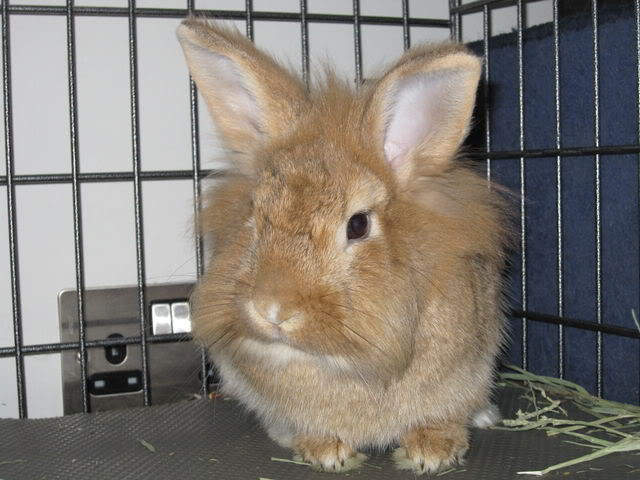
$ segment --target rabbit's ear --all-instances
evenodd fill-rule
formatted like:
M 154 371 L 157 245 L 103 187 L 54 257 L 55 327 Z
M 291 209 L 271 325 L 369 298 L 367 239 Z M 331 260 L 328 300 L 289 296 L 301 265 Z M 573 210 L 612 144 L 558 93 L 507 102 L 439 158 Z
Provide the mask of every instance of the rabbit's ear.
M 425 48 L 410 52 L 382 77 L 375 88 L 367 114 L 376 135 L 379 147 L 403 184 L 415 176 L 437 175 L 452 161 L 469 130 L 481 68 L 481 61 L 459 46 L 447 45 L 436 49 Z
M 206 103 L 227 148 L 243 153 L 249 153 L 259 144 L 282 134 L 288 130 L 294 122 L 305 102 L 305 90 L 300 81 L 257 48 L 235 28 L 191 18 L 186 20 L 178 27 L 177 34 L 187 60 L 190 72 Z

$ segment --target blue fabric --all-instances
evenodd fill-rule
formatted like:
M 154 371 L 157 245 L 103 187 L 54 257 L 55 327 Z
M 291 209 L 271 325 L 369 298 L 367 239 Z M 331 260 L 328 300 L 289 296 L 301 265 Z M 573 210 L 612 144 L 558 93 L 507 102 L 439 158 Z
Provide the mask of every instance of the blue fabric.
M 639 290 L 639 182 L 638 155 L 601 155 L 600 160 L 601 263 L 602 269 L 602 322 L 636 329 L 630 310 L 638 312 Z M 562 158 L 562 251 L 564 316 L 596 322 L 596 172 L 594 156 Z M 638 72 L 634 15 L 632 10 L 618 9 L 599 13 L 599 97 L 601 146 L 638 144 Z M 555 157 L 525 159 L 526 310 L 558 315 L 557 171 Z M 561 146 L 566 147 L 593 147 L 595 134 L 593 31 L 590 17 L 562 20 L 560 27 Z M 552 25 L 548 24 L 528 29 L 524 34 L 524 105 L 525 149 L 556 148 Z M 518 65 L 516 33 L 493 37 L 490 42 L 490 119 L 492 150 L 519 150 Z M 637 404 L 640 394 L 640 340 L 603 335 L 603 391 L 606 398 Z M 564 360 L 566 378 L 579 383 L 595 393 L 597 373 L 596 333 L 565 327 Z M 558 326 L 528 321 L 527 357 L 529 370 L 546 375 L 559 376 Z M 520 159 L 491 161 L 492 179 L 520 193 Z M 513 308 L 522 309 L 522 274 L 520 250 L 513 253 L 509 274 L 509 297 Z M 507 361 L 522 365 L 522 322 L 518 319 L 510 322 L 511 343 L 505 355 Z M 469 143 L 472 151 L 484 149 L 483 122 L 479 123 Z M 482 44 L 472 44 L 471 48 L 482 54 Z M 520 229 L 518 204 L 514 208 Z M 477 118 L 483 117 L 481 105 Z

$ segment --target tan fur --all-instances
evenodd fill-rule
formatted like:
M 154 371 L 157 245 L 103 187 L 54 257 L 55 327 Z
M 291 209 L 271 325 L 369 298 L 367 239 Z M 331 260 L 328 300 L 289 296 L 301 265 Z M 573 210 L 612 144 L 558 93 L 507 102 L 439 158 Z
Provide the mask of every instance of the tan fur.
M 358 466 L 367 458 L 365 456 L 356 452 L 348 445 L 336 438 L 303 436 L 296 437 L 295 443 L 298 457 L 303 461 L 311 463 L 312 467 L 322 471 L 333 472 L 339 472 L 348 470 Z
M 258 106 L 263 127 L 260 134 L 238 134 L 238 120 L 216 103 L 225 90 L 203 93 L 229 147 L 242 152 L 235 172 L 211 193 L 202 213 L 204 233 L 214 244 L 210 265 L 193 298 L 195 338 L 207 347 L 222 376 L 224 390 L 255 412 L 276 442 L 293 448 L 321 466 L 344 456 L 355 458 L 357 448 L 404 443 L 404 449 L 425 449 L 423 438 L 438 439 L 428 450 L 443 465 L 466 450 L 467 426 L 474 411 L 488 406 L 494 361 L 502 339 L 503 320 L 500 278 L 508 235 L 502 196 L 456 156 L 469 124 L 481 63 L 459 45 L 420 47 L 405 54 L 382 78 L 356 92 L 332 76 L 307 93 L 300 82 L 250 45 L 240 34 L 197 20 L 187 20 L 178 31 L 199 89 L 212 88 L 199 64 L 193 66 L 189 50 L 195 43 L 236 61 Z M 409 75 L 459 71 L 459 99 L 448 111 L 436 138 L 427 138 L 400 170 L 393 170 L 383 156 L 382 145 L 390 92 Z M 368 239 L 347 244 L 345 229 L 350 216 L 368 210 L 373 223 Z M 340 444 L 346 449 L 341 453 L 327 459 L 326 450 Z M 273 305 L 277 305 L 278 324 L 267 320 Z M 410 432 L 422 432 L 419 440 Z
M 469 446 L 468 430 L 461 424 L 446 424 L 427 427 L 418 427 L 406 433 L 401 440 L 402 447 L 395 450 L 393 456 L 399 468 L 412 470 L 418 474 L 435 472 L 442 468 L 458 462 L 467 450 Z
M 300 110 L 304 108 L 304 89 L 300 82 L 285 70 L 271 61 L 266 54 L 256 51 L 249 40 L 237 34 L 236 30 L 219 26 L 213 31 L 206 22 L 194 18 L 184 21 L 179 28 L 179 38 L 186 54 L 192 76 L 198 85 L 204 87 L 200 90 L 219 129 L 229 147 L 242 153 L 251 154 L 246 148 L 255 138 L 255 130 L 263 130 L 272 135 L 278 135 L 287 131 L 291 123 L 290 119 L 296 116 Z M 244 88 L 256 91 L 260 106 L 269 114 L 262 123 L 248 128 L 244 125 L 239 125 L 237 117 L 243 113 L 236 105 L 229 105 L 222 89 L 205 87 L 217 80 L 213 72 L 207 71 L 198 53 L 204 51 L 215 52 L 218 56 L 236 63 L 244 71 L 251 73 L 247 76 Z

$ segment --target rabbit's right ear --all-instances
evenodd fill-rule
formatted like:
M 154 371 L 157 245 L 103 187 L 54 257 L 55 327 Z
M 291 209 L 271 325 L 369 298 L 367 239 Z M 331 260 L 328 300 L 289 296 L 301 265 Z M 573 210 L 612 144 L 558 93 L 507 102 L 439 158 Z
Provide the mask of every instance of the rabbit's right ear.
M 469 130 L 482 63 L 479 58 L 469 53 L 464 47 L 452 44 L 444 44 L 437 47 L 426 46 L 409 51 L 377 82 L 367 109 L 368 119 L 366 135 L 371 135 L 401 184 L 405 185 L 415 178 L 438 175 L 450 165 Z
M 249 153 L 259 144 L 284 133 L 291 127 L 304 105 L 306 96 L 304 88 L 300 81 L 257 48 L 236 29 L 193 18 L 185 20 L 178 28 L 177 34 L 185 55 L 191 75 L 204 99 L 227 148 L 236 152 Z

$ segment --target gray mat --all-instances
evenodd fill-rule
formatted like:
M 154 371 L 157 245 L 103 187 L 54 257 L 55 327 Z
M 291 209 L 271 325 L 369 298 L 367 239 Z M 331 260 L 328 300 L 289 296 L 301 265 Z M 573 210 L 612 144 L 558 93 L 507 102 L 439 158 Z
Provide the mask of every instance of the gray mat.
M 167 405 L 47 419 L 21 420 L 0 419 L 0 480 L 74 479 L 109 480 L 134 479 L 139 480 L 188 479 L 270 479 L 274 480 L 347 478 L 378 479 L 405 479 L 416 478 L 412 473 L 395 470 L 388 453 L 374 453 L 360 470 L 338 475 L 314 472 L 305 466 L 272 461 L 271 457 L 290 459 L 290 452 L 280 448 L 268 439 L 251 416 L 246 414 L 234 401 L 217 399 L 188 401 Z M 452 472 L 430 477 L 445 480 L 492 480 L 537 478 L 517 475 L 517 471 L 536 470 L 588 452 L 586 448 L 570 445 L 557 438 L 548 438 L 542 432 L 510 432 L 490 430 L 474 432 L 466 465 Z M 640 474 L 632 470 L 640 467 L 640 456 L 629 454 L 617 454 L 603 459 L 549 474 L 544 478 L 608 479 L 639 479 Z M 502 411 L 509 414 L 514 408 L 516 397 L 514 392 L 501 392 L 499 402 Z

